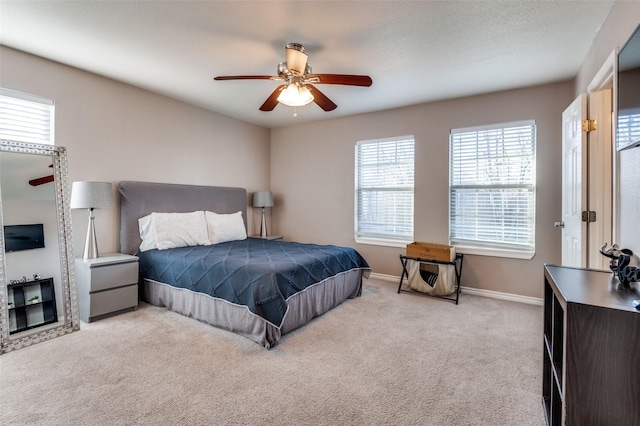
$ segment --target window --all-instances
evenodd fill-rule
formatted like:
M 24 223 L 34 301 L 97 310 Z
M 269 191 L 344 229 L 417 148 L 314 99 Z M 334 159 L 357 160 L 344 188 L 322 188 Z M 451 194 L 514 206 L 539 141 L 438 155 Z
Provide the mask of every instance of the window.
M 356 142 L 355 155 L 355 238 L 358 243 L 401 246 L 413 241 L 414 179 L 414 136 L 404 136 L 397 138 L 362 141 Z
M 452 245 L 460 246 L 463 252 L 521 258 L 532 258 L 535 251 L 535 162 L 536 130 L 534 121 L 524 121 L 473 128 L 453 129 L 450 135 L 450 240 Z
M 54 101 L 52 100 L 11 90 L 0 88 L 0 139 L 5 139 L 23 142 L 47 144 L 54 145 Z

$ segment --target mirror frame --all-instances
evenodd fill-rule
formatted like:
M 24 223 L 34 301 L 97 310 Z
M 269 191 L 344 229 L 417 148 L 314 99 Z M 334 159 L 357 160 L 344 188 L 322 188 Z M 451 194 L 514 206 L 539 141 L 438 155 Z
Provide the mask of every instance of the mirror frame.
M 59 146 L 47 145 L 0 139 L 0 153 L 5 152 L 47 156 L 52 158 L 53 167 L 59 248 L 64 314 L 64 321 L 46 327 L 41 331 L 34 329 L 22 332 L 15 336 L 10 336 L 8 304 L 8 294 L 4 245 L 4 232 L 2 210 L 2 195 L 0 191 L 0 354 L 11 351 L 67 334 L 80 329 L 77 289 L 73 264 L 74 254 L 70 209 L 69 205 L 70 193 L 67 172 L 67 159 L 66 148 Z

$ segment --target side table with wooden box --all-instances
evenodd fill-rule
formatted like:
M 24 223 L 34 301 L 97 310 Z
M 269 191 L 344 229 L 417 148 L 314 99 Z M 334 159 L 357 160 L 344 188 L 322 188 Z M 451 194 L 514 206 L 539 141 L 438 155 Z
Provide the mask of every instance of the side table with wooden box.
M 90 322 L 121 313 L 134 310 L 138 304 L 138 257 L 129 255 L 116 253 L 101 256 L 95 259 L 85 259 L 79 258 L 75 259 L 76 278 L 78 289 L 79 308 L 81 321 Z
M 459 300 L 461 272 L 462 272 L 463 254 L 457 253 L 454 246 L 424 242 L 414 242 L 406 245 L 406 255 L 400 255 L 402 271 L 397 293 L 405 292 L 441 298 L 454 301 L 457 306 Z M 405 277 L 407 281 L 408 286 L 402 287 Z

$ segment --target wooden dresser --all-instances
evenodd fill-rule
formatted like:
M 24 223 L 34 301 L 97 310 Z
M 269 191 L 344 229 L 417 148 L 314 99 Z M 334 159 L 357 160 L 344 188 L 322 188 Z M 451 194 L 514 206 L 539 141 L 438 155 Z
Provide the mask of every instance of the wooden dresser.
M 544 274 L 544 342 L 542 395 L 548 425 L 640 425 L 640 311 L 633 307 L 633 301 L 640 298 L 640 284 L 631 282 L 630 288 L 623 288 L 611 272 L 545 265 Z

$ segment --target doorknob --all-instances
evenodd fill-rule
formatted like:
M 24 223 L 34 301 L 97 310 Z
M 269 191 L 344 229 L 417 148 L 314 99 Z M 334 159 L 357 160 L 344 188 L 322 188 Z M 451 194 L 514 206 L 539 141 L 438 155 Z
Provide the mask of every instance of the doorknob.
M 562 221 L 558 222 L 554 222 L 554 227 L 559 228 L 564 228 L 565 226 L 564 222 Z

